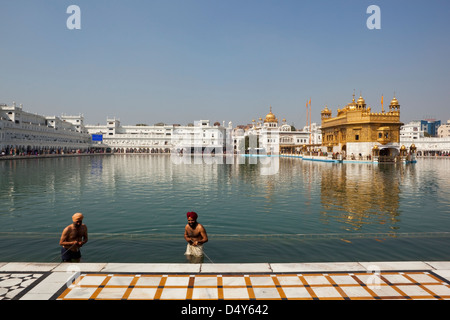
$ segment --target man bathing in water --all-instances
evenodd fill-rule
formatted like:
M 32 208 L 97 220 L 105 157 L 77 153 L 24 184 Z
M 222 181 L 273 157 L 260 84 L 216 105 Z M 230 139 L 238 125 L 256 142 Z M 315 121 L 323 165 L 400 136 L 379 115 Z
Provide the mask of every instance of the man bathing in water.
M 82 223 L 84 217 L 81 213 L 77 213 L 72 216 L 73 223 L 64 229 L 60 241 L 62 262 L 79 262 L 81 258 L 81 254 L 80 249 L 88 240 L 88 234 L 86 225 Z
M 203 257 L 203 244 L 208 241 L 208 237 L 205 228 L 201 224 L 197 222 L 198 215 L 194 212 L 187 212 L 187 218 L 188 222 L 185 228 L 185 232 L 184 236 L 186 241 L 188 242 L 185 255 L 190 256 L 199 257 Z

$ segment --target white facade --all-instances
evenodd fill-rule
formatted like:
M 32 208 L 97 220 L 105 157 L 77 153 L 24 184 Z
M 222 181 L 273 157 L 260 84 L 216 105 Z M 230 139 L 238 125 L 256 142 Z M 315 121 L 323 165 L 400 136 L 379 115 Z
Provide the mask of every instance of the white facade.
M 292 130 L 291 126 L 285 123 L 280 127 L 280 152 L 283 154 L 299 154 L 302 150 L 304 146 L 307 146 L 311 143 L 317 138 L 310 132 L 305 128 L 301 131 L 296 130 Z
M 200 120 L 194 122 L 194 126 L 178 126 L 174 128 L 171 144 L 174 150 L 174 151 L 181 152 L 204 152 L 206 148 L 208 152 L 221 153 L 227 148 L 227 144 L 232 151 L 231 140 L 232 125 L 231 121 L 226 129 L 225 124 L 221 125 L 217 123 L 211 127 L 209 120 Z
M 122 126 L 119 119 L 112 118 L 107 120 L 107 124 L 102 126 L 98 125 L 86 125 L 86 128 L 90 135 L 97 134 L 104 136 L 102 144 L 111 148 L 115 152 L 134 152 L 167 153 L 174 151 L 178 152 L 187 151 L 187 148 L 198 148 L 203 149 L 207 147 L 222 148 L 225 146 L 226 132 L 231 125 L 227 128 L 219 124 L 211 125 L 209 120 L 203 120 L 195 121 L 193 125 L 182 126 L 180 125 L 156 125 L 150 126 L 146 125 L 126 126 Z
M 400 144 L 408 148 L 413 144 L 414 144 L 417 149 L 417 153 L 419 156 L 424 155 L 434 155 L 442 153 L 450 153 L 450 137 L 445 137 L 441 138 L 435 137 L 425 137 L 420 139 L 407 139 L 401 138 Z
M 420 139 L 424 137 L 424 131 L 421 126 L 421 122 L 419 121 L 412 121 L 407 124 L 403 125 L 400 129 L 400 139 Z
M 245 131 L 244 136 L 244 142 L 246 136 L 248 140 L 247 150 L 241 146 L 240 153 L 244 153 L 254 154 L 258 153 L 269 154 L 278 154 L 280 151 L 280 132 L 278 127 L 278 123 L 275 118 L 270 122 L 257 122 L 253 121 L 253 125 Z
M 300 146 L 309 144 L 309 139 L 310 135 L 308 131 L 304 130 L 305 131 L 293 131 L 291 126 L 287 124 L 283 124 L 280 128 L 280 144 L 283 145 L 289 145 Z
M 7 154 L 35 154 L 50 153 L 71 152 L 79 150 L 87 150 L 90 146 L 91 138 L 83 127 L 83 116 L 70 116 L 71 121 L 68 121 L 63 118 L 43 116 L 24 111 L 22 106 L 18 106 L 14 103 L 10 106 L 4 104 L 0 105 L 0 152 Z M 78 127 L 72 124 L 72 120 L 79 123 Z
M 233 148 L 233 152 L 236 153 L 245 153 L 245 140 L 246 132 L 244 128 L 240 127 L 237 127 L 232 129 L 231 134 L 231 140 Z
M 450 120 L 447 120 L 447 123 L 442 125 L 438 128 L 438 137 L 443 138 L 448 137 L 446 138 L 450 137 Z
M 401 127 L 400 134 L 400 145 L 403 145 L 408 148 L 414 144 L 417 149 L 417 155 L 433 155 L 450 152 L 450 119 L 445 125 L 441 125 L 438 130 L 438 137 L 425 137 L 423 128 L 421 126 L 421 121 L 413 121 Z
M 311 137 L 310 142 L 311 140 L 310 144 L 315 145 L 321 145 L 322 143 L 322 135 L 321 126 L 320 126 L 316 123 L 311 123 L 311 126 L 305 126 L 303 129 L 304 132 L 309 132 Z M 309 145 L 309 141 L 308 139 L 308 143 Z
M 249 150 L 244 150 L 249 153 L 253 153 L 256 146 L 256 141 L 259 141 L 259 147 L 260 151 L 269 154 L 288 154 L 299 153 L 303 147 L 312 144 L 321 144 L 321 133 L 320 128 L 315 123 L 311 125 L 313 132 L 309 132 L 309 127 L 305 127 L 302 131 L 292 130 L 292 127 L 286 123 L 285 119 L 283 119 L 281 125 L 279 126 L 278 120 L 270 109 L 270 111 L 265 118 L 266 119 L 259 118 L 259 122 L 254 120 L 252 126 L 243 132 L 234 131 L 235 134 L 234 139 L 235 143 L 243 144 L 245 140 L 245 137 L 250 137 Z M 242 146 L 240 150 L 243 150 Z

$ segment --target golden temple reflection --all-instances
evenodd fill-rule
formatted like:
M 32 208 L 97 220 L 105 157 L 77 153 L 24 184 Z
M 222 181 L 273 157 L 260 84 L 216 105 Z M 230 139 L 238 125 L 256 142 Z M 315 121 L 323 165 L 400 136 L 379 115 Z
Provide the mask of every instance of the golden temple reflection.
M 334 166 L 327 168 L 322 168 L 321 191 L 321 201 L 324 210 L 320 213 L 322 222 L 327 224 L 336 221 L 344 224 L 344 229 L 349 231 L 362 230 L 366 225 L 381 224 L 390 224 L 389 228 L 394 231 L 397 227 L 396 225 L 399 220 L 400 180 L 390 177 L 393 168 L 374 167 L 371 165 L 357 164 L 359 165 Z M 355 179 L 356 176 L 364 176 L 363 171 L 366 177 L 362 179 Z

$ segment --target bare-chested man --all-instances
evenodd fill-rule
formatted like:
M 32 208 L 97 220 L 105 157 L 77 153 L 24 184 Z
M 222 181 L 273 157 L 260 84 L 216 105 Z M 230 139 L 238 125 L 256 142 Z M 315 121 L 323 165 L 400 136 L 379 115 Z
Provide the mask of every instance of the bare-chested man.
M 88 234 L 86 225 L 82 223 L 84 216 L 80 213 L 75 213 L 72 217 L 73 223 L 64 229 L 60 241 L 62 262 L 79 262 L 81 258 L 81 254 L 80 249 L 88 240 Z
M 203 244 L 208 241 L 208 237 L 205 228 L 201 224 L 197 222 L 198 215 L 194 212 L 187 212 L 187 218 L 188 222 L 185 228 L 185 232 L 184 236 L 186 241 L 188 242 L 186 250 L 185 255 L 190 256 L 199 257 L 203 257 Z

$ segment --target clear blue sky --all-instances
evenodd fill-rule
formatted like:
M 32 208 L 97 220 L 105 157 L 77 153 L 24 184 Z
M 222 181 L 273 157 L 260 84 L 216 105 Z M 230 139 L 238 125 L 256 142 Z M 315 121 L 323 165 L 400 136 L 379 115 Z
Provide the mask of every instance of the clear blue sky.
M 432 117 L 444 122 L 450 119 L 450 0 L 417 1 L 395 0 L 384 1 L 374 0 L 169 0 L 0 0 L 0 102 L 23 104 L 24 110 L 44 115 L 83 114 L 87 124 L 105 124 L 107 116 L 116 116 L 125 126 L 140 123 L 154 124 L 158 122 L 187 124 L 196 120 L 233 121 L 233 125 L 251 123 L 252 119 L 266 116 L 271 105 L 276 116 L 299 128 L 306 124 L 306 101 L 311 98 L 313 112 L 312 120 L 320 123 L 320 112 L 327 104 L 335 116 L 337 108 L 351 102 L 353 92 L 361 94 L 374 111 L 381 111 L 381 94 L 386 108 L 395 93 L 401 105 L 402 122 Z M 66 27 L 67 7 L 74 4 L 81 8 L 81 30 L 70 30 Z M 381 30 L 370 30 L 366 27 L 367 7 L 374 4 L 381 8 Z

